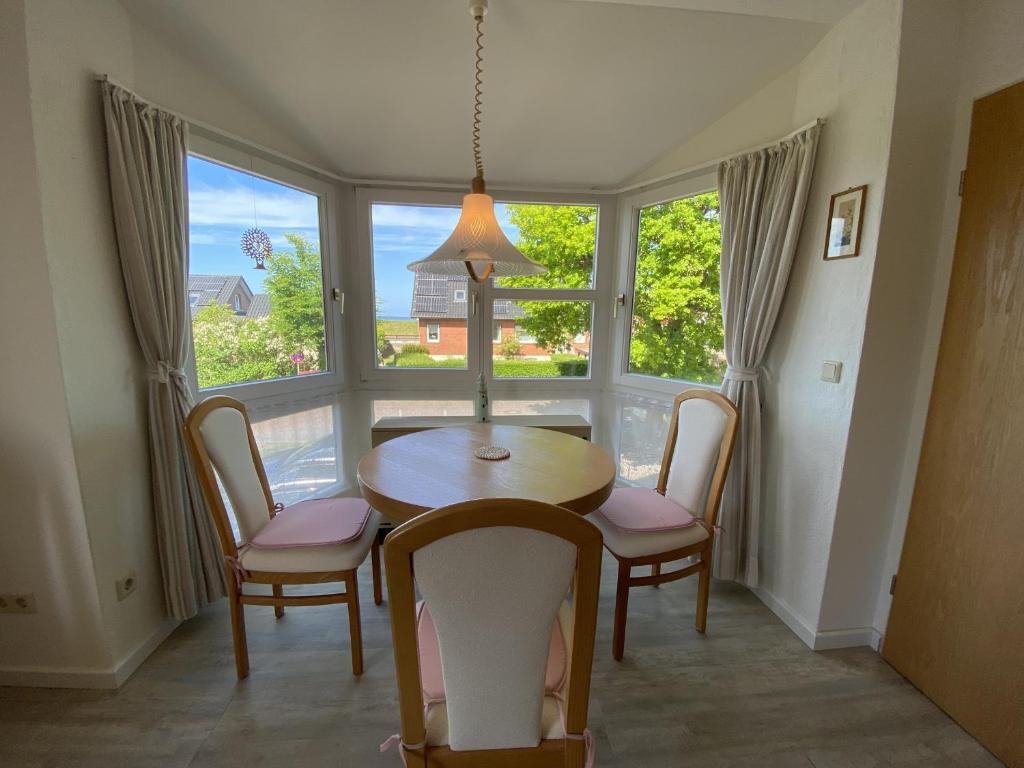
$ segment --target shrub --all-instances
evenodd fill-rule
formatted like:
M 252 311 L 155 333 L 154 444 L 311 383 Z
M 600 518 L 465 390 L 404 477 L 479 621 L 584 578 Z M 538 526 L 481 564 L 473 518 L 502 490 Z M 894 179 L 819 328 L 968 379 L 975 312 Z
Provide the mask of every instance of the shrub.
M 556 360 L 554 364 L 558 367 L 560 376 L 579 377 L 587 376 L 588 370 L 588 360 L 585 358 L 577 358 L 568 360 Z
M 556 364 L 549 361 L 533 360 L 493 360 L 494 377 L 503 378 L 559 377 L 560 373 Z
M 521 353 L 521 342 L 514 336 L 507 336 L 502 341 L 500 347 L 500 354 L 507 359 L 512 359 L 518 357 Z
M 456 358 L 452 359 L 434 359 L 425 354 L 405 354 L 404 351 L 395 360 L 396 367 L 431 368 L 463 368 L 467 365 L 465 360 Z
M 414 343 L 412 344 L 407 344 L 401 347 L 401 349 L 397 351 L 398 356 L 417 355 L 429 355 L 429 350 L 427 346 L 422 344 Z

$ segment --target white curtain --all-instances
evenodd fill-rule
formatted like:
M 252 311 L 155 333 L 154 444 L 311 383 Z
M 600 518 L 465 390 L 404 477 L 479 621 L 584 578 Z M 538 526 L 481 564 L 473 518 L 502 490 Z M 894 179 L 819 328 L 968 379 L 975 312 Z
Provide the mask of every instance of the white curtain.
M 193 401 L 183 370 L 190 341 L 190 316 L 186 299 L 188 266 L 186 242 L 185 169 L 188 127 L 180 118 L 157 109 L 121 88 L 108 82 L 102 83 L 112 203 L 122 271 L 130 309 L 141 351 L 149 370 L 148 412 L 153 504 L 166 607 L 176 619 L 193 617 L 205 604 L 225 594 L 226 587 L 219 544 L 183 441 L 182 426 Z
M 761 366 L 771 338 L 787 284 L 802 225 L 821 127 L 817 124 L 772 147 L 727 160 L 718 169 L 722 232 L 721 287 L 727 369 L 721 390 L 740 410 L 740 430 L 723 497 L 716 575 L 757 587 L 759 576 L 758 553 L 761 494 L 762 431 L 760 390 Z

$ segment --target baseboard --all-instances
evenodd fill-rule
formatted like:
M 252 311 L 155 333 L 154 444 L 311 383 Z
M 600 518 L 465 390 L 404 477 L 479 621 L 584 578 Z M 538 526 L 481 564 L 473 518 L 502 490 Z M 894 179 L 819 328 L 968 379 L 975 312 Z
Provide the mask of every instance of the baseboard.
M 810 649 L 817 651 L 866 646 L 878 651 L 881 645 L 882 635 L 873 627 L 865 627 L 836 630 L 815 630 L 808 625 L 783 601 L 761 586 L 752 589 L 753 593 L 795 633 Z
M 117 689 L 117 684 L 113 670 L 82 668 L 8 667 L 0 668 L 0 686 L 60 688 Z
M 784 602 L 763 587 L 759 586 L 752 589 L 755 595 L 789 628 L 811 649 L 815 649 L 816 632 L 809 626 Z
M 138 668 L 167 638 L 181 623 L 176 619 L 168 618 L 145 640 L 116 664 L 112 673 L 115 681 L 115 687 L 120 687 Z
M 862 627 L 849 629 L 820 631 L 816 633 L 813 650 L 827 650 L 867 646 L 878 652 L 881 647 L 881 634 L 872 627 Z
M 179 624 L 178 620 L 168 619 L 158 626 L 154 632 L 127 655 L 111 669 L 81 668 L 14 667 L 0 668 L 0 686 L 64 688 L 116 689 L 124 683 Z

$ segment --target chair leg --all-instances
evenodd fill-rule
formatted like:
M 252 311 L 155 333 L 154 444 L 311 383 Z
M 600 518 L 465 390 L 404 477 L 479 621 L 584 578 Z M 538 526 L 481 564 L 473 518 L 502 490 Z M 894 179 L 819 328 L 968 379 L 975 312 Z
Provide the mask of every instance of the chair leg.
M 244 614 L 244 607 L 240 599 L 241 590 L 229 573 L 229 603 L 232 627 L 234 651 L 236 664 L 237 677 L 242 680 L 249 675 L 249 664 Z
M 613 658 L 620 662 L 623 656 L 628 603 L 629 581 L 631 569 L 629 561 L 619 561 L 613 633 Z
M 272 587 L 274 597 L 279 598 L 283 597 L 283 586 L 279 584 L 274 584 Z M 275 617 L 279 619 L 284 616 L 285 610 L 283 605 L 274 605 Z
M 661 573 L 661 563 L 654 563 L 651 567 L 651 576 L 659 576 Z M 653 584 L 652 587 L 659 588 L 661 584 Z
M 354 569 L 346 572 L 345 579 L 350 630 L 352 667 L 353 674 L 357 676 L 363 674 L 363 662 L 360 612 L 356 571 Z
M 380 548 L 379 541 L 375 538 L 374 542 L 371 549 L 371 562 L 373 582 L 373 590 L 374 604 L 379 606 L 382 602 L 381 562 L 380 557 Z
M 701 552 L 701 561 L 702 567 L 699 573 L 699 581 L 695 627 L 698 632 L 704 633 L 706 629 L 709 598 L 709 592 L 711 572 L 711 549 L 708 548 Z

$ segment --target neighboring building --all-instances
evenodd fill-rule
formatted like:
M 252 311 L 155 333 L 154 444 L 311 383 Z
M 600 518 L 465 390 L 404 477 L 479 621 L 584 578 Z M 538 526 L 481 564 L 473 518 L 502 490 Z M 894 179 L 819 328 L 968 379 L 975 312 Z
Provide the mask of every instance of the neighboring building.
M 468 312 L 468 277 L 415 273 L 414 281 L 411 316 L 419 321 L 419 342 L 427 347 L 431 356 L 465 356 L 468 348 L 467 316 Z M 492 338 L 496 357 L 502 341 L 511 337 L 517 337 L 521 344 L 520 355 L 528 357 L 550 357 L 551 351 L 538 345 L 516 322 L 526 314 L 514 301 L 498 298 L 494 303 Z M 579 335 L 572 343 L 572 351 L 582 355 L 589 355 L 590 333 Z
M 256 319 L 268 317 L 270 310 L 270 298 L 268 294 L 254 294 L 242 276 L 238 275 L 216 275 L 190 274 L 188 285 L 189 302 L 192 316 L 205 306 L 215 303 L 229 306 L 234 310 L 236 315 Z

